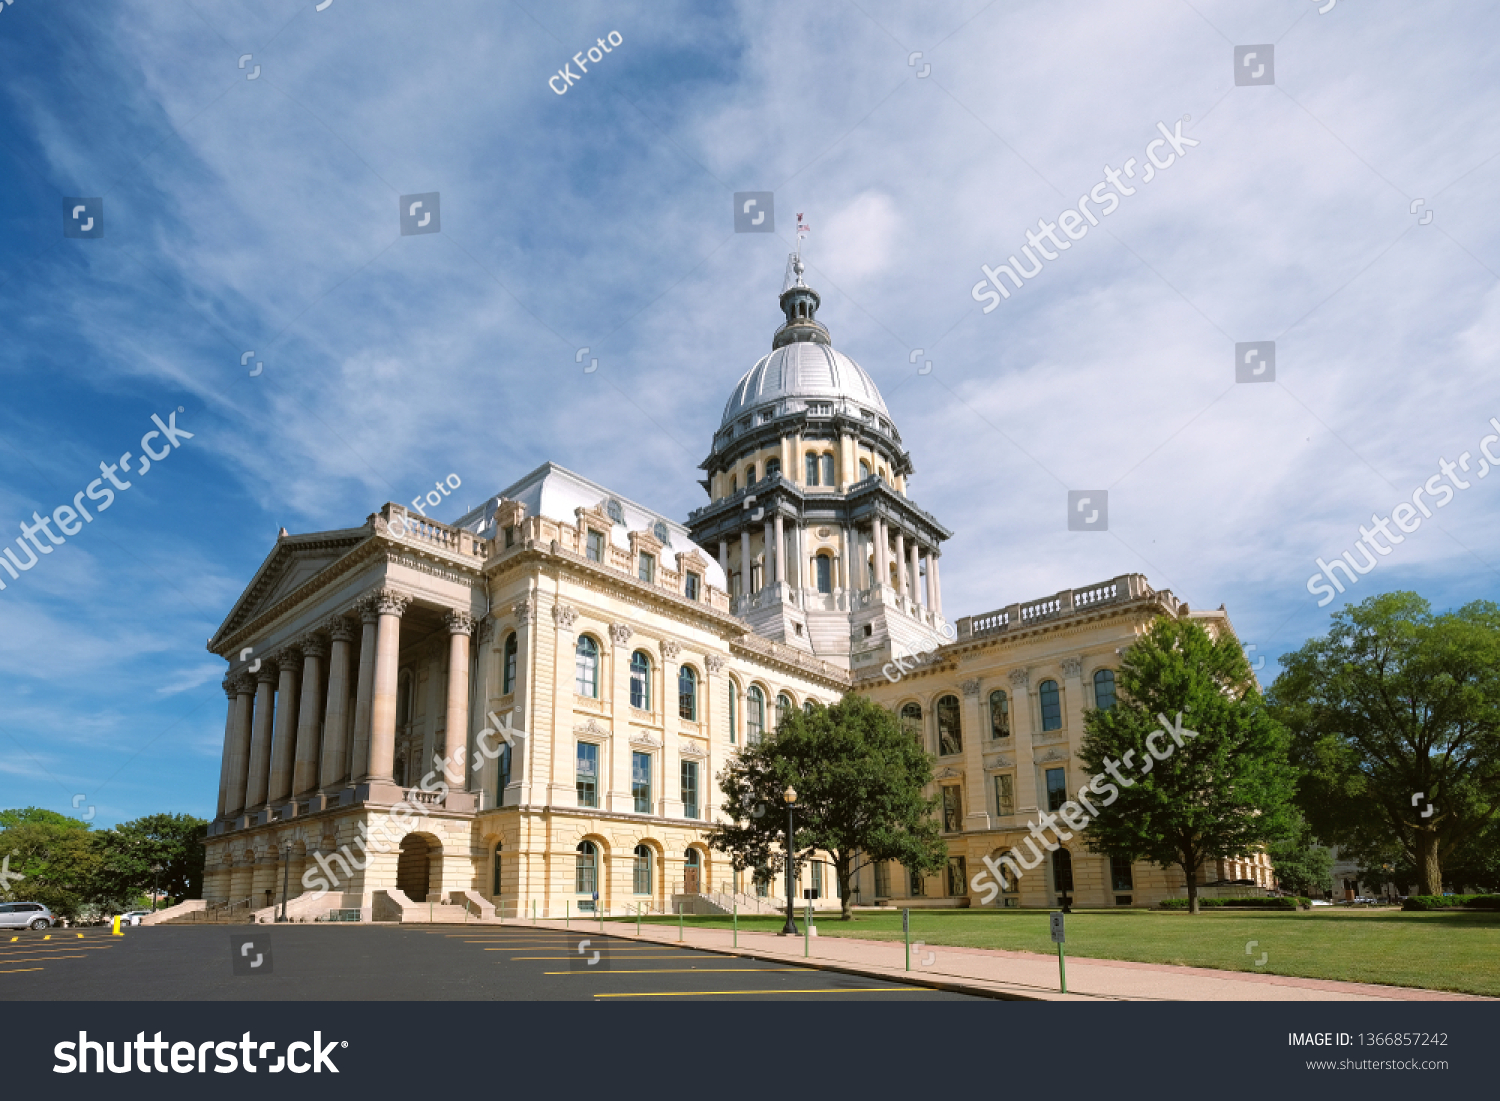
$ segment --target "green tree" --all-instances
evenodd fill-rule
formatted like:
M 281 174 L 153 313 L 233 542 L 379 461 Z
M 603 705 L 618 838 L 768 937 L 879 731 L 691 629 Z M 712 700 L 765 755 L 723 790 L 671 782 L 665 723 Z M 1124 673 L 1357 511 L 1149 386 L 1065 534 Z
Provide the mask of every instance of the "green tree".
M 1363 863 L 1376 863 L 1394 847 L 1416 872 L 1423 894 L 1442 894 L 1445 863 L 1464 857 L 1500 817 L 1500 608 L 1489 602 L 1476 602 L 1437 616 L 1417 593 L 1399 592 L 1375 596 L 1334 613 L 1329 634 L 1280 659 L 1284 669 L 1269 693 L 1278 718 L 1293 731 L 1293 757 L 1304 771 L 1298 801 L 1317 835 Z
M 791 848 L 796 869 L 816 850 L 831 855 L 842 896 L 842 918 L 849 921 L 853 876 L 865 863 L 893 860 L 932 875 L 944 867 L 947 853 L 934 812 L 938 799 L 922 794 L 932 780 L 932 760 L 887 709 L 862 696 L 849 695 L 830 707 L 815 706 L 809 714 L 794 709 L 782 717 L 774 735 L 741 751 L 719 775 L 723 811 L 730 821 L 717 823 L 707 839 L 713 849 L 730 854 L 735 869 L 784 870 L 782 851 L 786 822 L 783 792 L 789 785 L 796 790 L 795 833 Z
M 1099 816 L 1086 832 L 1091 851 L 1153 862 L 1161 867 L 1179 866 L 1185 874 L 1190 912 L 1198 913 L 1198 872 L 1204 861 L 1235 857 L 1285 839 L 1293 830 L 1294 774 L 1287 760 L 1287 734 L 1267 711 L 1237 640 L 1227 632 L 1215 640 L 1194 621 L 1161 618 L 1124 654 L 1117 677 L 1120 695 L 1113 709 L 1087 711 L 1080 757 L 1097 776 L 1089 789 L 1102 796 Z
M 0 860 L 8 859 L 8 871 L 19 874 L 2 894 L 6 900 L 40 901 L 62 917 L 76 918 L 93 897 L 100 860 L 88 823 L 39 808 L 0 811 Z
M 1323 897 L 1332 889 L 1332 853 L 1330 849 L 1317 843 L 1309 826 L 1299 818 L 1294 824 L 1294 832 L 1284 840 L 1272 844 L 1267 848 L 1277 880 L 1283 889 L 1300 896 Z
M 122 902 L 151 889 L 156 883 L 168 898 L 183 899 L 201 895 L 205 853 L 206 821 L 186 814 L 155 814 L 121 824 L 114 829 L 96 834 L 101 858 L 98 884 L 102 901 Z M 159 873 L 153 872 L 153 866 L 161 869 Z

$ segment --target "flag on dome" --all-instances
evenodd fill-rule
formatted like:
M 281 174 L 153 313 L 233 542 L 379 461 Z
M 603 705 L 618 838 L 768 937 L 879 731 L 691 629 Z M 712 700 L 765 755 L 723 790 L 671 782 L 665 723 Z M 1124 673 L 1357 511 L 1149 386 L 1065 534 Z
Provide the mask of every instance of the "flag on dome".
M 797 215 L 797 234 L 804 234 L 810 233 L 810 226 L 803 222 L 803 213 L 799 212 Z

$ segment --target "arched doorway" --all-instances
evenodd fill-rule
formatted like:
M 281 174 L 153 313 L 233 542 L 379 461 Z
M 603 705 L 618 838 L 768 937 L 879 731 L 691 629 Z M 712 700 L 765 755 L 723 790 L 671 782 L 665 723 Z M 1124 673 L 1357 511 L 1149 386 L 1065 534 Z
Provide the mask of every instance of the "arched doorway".
M 684 894 L 700 894 L 702 869 L 701 860 L 701 855 L 697 849 L 690 848 L 685 852 L 684 875 Z
M 401 843 L 398 858 L 396 887 L 414 902 L 426 901 L 429 889 L 433 857 L 438 855 L 438 846 L 420 835 L 412 834 L 404 838 Z
M 499 901 L 502 891 L 502 860 L 501 856 L 502 846 L 501 841 L 496 841 L 493 850 L 492 890 L 491 895 L 492 901 Z

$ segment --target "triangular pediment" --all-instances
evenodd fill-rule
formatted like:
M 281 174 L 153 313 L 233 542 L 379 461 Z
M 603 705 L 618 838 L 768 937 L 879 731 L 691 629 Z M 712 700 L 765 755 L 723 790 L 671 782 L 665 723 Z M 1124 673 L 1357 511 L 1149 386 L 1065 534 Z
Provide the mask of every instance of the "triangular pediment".
M 261 565 L 209 643 L 209 650 L 217 652 L 222 641 L 275 608 L 280 603 L 341 561 L 373 535 L 368 525 L 357 528 L 282 537 Z

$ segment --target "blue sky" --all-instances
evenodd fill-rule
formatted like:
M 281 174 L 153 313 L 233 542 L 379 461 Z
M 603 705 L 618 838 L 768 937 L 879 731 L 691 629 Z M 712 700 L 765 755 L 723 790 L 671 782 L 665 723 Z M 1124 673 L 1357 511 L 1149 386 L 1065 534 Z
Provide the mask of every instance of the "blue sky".
M 679 519 L 704 501 L 697 472 L 733 383 L 767 350 L 796 211 L 814 226 L 805 253 L 835 344 L 874 375 L 916 460 L 912 496 L 956 531 L 942 562 L 945 612 L 968 615 L 1133 571 L 1200 607 L 1223 604 L 1266 664 L 1327 624 L 1306 579 L 1449 461 L 1473 452 L 1500 411 L 1500 241 L 1492 196 L 1500 182 L 1499 16 L 1454 3 L 1160 0 L 1038 3 L 517 4 L 187 0 L 111 3 L 17 0 L 0 14 L 0 538 L 72 499 L 171 412 L 192 436 L 0 593 L 0 806 L 39 804 L 109 823 L 162 810 L 212 815 L 223 726 L 222 662 L 202 648 L 285 525 L 292 532 L 355 526 L 387 500 L 406 501 L 454 473 L 464 484 L 435 515 L 448 520 L 549 458 Z M 1440 607 L 1496 596 L 1499 479 L 1475 479 L 1346 594 L 1415 588 Z M 1051 219 L 1180 119 L 1195 145 L 988 315 L 970 289 Z M 734 234 L 733 192 L 774 190 L 777 234 Z M 1109 490 L 1109 532 L 1067 531 L 1067 490 Z M 1275 383 L 1235 383 L 1235 342 L 1276 341 Z M 400 195 L 440 192 L 441 233 L 400 236 Z M 1235 85 L 1234 46 L 1273 44 L 1274 85 Z M 103 238 L 64 238 L 67 197 L 103 198 Z M 558 96 L 547 79 L 612 30 L 621 43 Z

